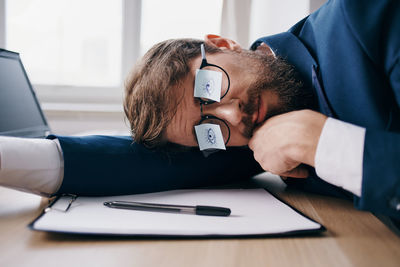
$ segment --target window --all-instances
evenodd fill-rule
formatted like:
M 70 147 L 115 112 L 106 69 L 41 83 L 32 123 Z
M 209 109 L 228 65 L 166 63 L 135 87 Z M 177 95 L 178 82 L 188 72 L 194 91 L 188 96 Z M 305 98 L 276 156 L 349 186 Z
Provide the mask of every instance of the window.
M 214 33 L 219 34 L 222 5 L 222 0 L 208 0 L 204 1 L 190 0 L 145 0 L 39 0 L 0 0 L 0 17 L 5 17 L 5 23 L 0 22 L 0 37 L 0 41 L 5 40 L 5 48 L 20 53 L 29 76 L 42 102 L 109 102 L 120 103 L 122 98 L 122 88 L 125 77 L 138 57 L 142 55 L 154 44 L 165 39 L 182 37 L 203 38 L 206 33 Z
M 126 76 L 138 57 L 142 55 L 155 43 L 171 38 L 203 38 L 206 33 L 221 34 L 221 17 L 224 9 L 223 20 L 228 27 L 222 34 L 239 42 L 242 35 L 246 37 L 242 43 L 245 48 L 258 37 L 286 30 L 298 20 L 308 14 L 310 2 L 323 2 L 323 0 L 303 0 L 294 2 L 290 0 L 275 1 L 271 0 L 254 0 L 250 1 L 230 0 L 83 0 L 0 0 L 0 46 L 20 53 L 30 78 L 42 102 L 82 102 L 108 102 L 121 103 L 123 84 Z M 245 13 L 242 6 L 247 10 L 251 6 L 251 12 Z M 230 36 L 230 29 L 234 34 Z
M 121 78 L 122 17 L 122 0 L 117 1 L 99 0 L 87 0 L 83 1 L 77 0 L 13 0 L 6 3 L 7 22 L 6 27 L 6 47 L 10 50 L 19 52 L 31 79 L 34 84 L 68 85 L 75 86 L 101 86 L 116 87 L 120 86 Z

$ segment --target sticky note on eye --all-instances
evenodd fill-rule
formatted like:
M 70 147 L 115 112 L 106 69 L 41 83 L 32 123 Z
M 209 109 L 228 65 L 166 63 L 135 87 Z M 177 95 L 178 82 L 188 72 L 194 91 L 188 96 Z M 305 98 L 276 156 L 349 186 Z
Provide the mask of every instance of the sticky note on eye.
M 217 71 L 197 69 L 196 73 L 194 93 L 194 97 L 203 98 L 219 102 L 220 101 L 221 93 L 222 77 L 222 73 Z
M 194 126 L 199 147 L 201 151 L 211 149 L 216 149 L 225 150 L 225 144 L 224 142 L 222 133 L 219 125 L 204 123 L 206 124 L 202 124 Z

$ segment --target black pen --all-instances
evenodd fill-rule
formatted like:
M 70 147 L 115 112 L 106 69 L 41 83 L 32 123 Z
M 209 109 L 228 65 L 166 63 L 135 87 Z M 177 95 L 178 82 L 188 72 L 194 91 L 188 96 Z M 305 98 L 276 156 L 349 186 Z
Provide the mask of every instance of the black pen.
M 111 201 L 109 202 L 104 202 L 104 205 L 111 208 L 126 209 L 147 211 L 162 212 L 185 213 L 200 215 L 215 216 L 228 216 L 231 214 L 231 210 L 229 208 L 212 206 L 205 206 L 199 205 L 195 206 L 177 205 L 164 204 L 148 203 L 137 202 L 121 201 Z

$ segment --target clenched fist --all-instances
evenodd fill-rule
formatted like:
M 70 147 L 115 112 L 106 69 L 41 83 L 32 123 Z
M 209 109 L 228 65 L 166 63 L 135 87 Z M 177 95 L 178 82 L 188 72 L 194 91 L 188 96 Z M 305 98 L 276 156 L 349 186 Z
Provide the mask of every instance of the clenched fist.
M 255 160 L 261 165 L 263 169 L 277 175 L 290 177 L 305 178 L 308 176 L 308 170 L 300 164 L 306 164 L 314 167 L 314 162 L 316 150 L 321 132 L 327 118 L 325 115 L 311 110 L 300 110 L 278 115 L 271 118 L 253 132 L 253 136 L 249 142 L 249 147 L 254 153 Z

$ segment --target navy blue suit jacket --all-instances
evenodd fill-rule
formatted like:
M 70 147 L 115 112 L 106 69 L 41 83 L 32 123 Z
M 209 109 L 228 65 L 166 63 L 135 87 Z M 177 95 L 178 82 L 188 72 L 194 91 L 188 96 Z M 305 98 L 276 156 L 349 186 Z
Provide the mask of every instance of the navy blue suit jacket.
M 64 163 L 64 178 L 61 186 L 57 194 L 67 193 L 92 196 L 99 195 L 116 195 L 142 193 L 176 189 L 200 187 L 226 184 L 249 178 L 263 170 L 254 160 L 251 152 L 246 148 L 235 148 L 213 154 L 206 159 L 198 149 L 185 152 L 166 153 L 161 151 L 147 149 L 142 145 L 133 142 L 132 138 L 127 136 L 85 136 L 81 137 L 57 136 L 63 151 Z M 48 138 L 55 138 L 54 135 Z
M 276 53 L 295 66 L 304 82 L 304 90 L 313 90 L 318 98 L 318 111 L 343 121 L 349 122 L 366 128 L 363 167 L 362 196 L 354 198 L 356 207 L 384 214 L 400 219 L 400 133 L 400 68 L 399 64 L 400 50 L 400 1 L 378 0 L 346 1 L 332 0 L 284 33 L 259 39 L 252 46 L 253 50 L 263 41 L 272 47 Z M 133 143 L 129 137 L 58 137 L 64 153 L 65 173 L 62 185 L 58 193 L 73 193 L 89 195 L 125 194 L 194 187 L 225 183 L 247 178 L 262 171 L 254 160 L 250 151 L 242 148 L 232 148 L 205 158 L 197 151 L 177 153 L 167 156 L 161 152 L 149 151 L 140 145 Z M 324 182 L 316 176 L 314 172 L 310 177 L 297 185 L 307 190 L 334 195 L 349 196 L 347 192 Z
M 331 117 L 358 125 L 366 128 L 363 163 L 362 194 L 361 198 L 355 198 L 355 204 L 358 208 L 373 211 L 400 218 L 400 75 L 400 1 L 372 0 L 349 1 L 331 0 L 317 11 L 298 23 L 287 32 L 257 40 L 252 46 L 253 50 L 262 42 L 267 43 L 282 57 L 295 66 L 305 82 L 305 87 L 311 87 L 318 96 L 319 111 Z M 315 176 L 300 183 L 303 188 L 315 191 L 340 192 L 325 185 Z

